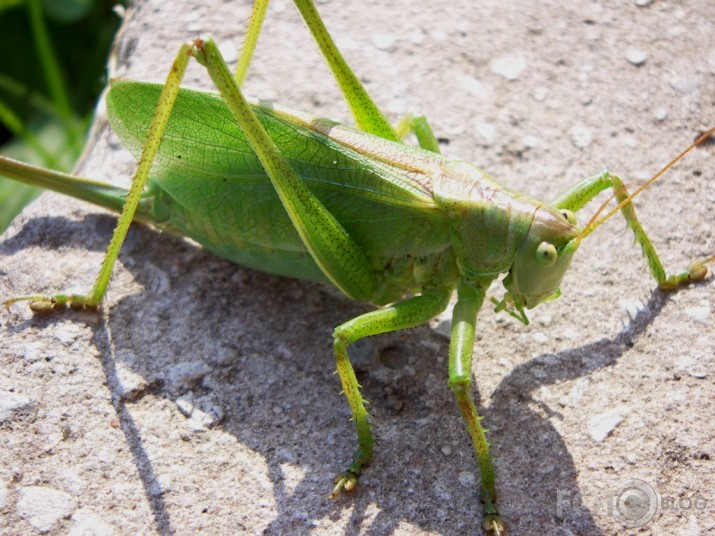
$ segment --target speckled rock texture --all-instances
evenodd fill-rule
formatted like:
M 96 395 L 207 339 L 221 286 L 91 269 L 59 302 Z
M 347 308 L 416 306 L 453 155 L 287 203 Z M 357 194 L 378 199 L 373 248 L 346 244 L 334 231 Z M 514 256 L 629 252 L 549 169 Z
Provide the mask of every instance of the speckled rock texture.
M 22 303 L 0 314 L 0 534 L 172 534 L 455 535 L 481 533 L 478 481 L 468 440 L 447 385 L 446 315 L 426 327 L 371 339 L 356 350 L 357 372 L 372 413 L 378 445 L 375 459 L 352 497 L 328 500 L 332 479 L 353 455 L 354 435 L 331 357 L 331 331 L 336 325 L 369 309 L 319 285 L 275 277 L 230 264 L 186 240 L 137 225 L 130 230 L 102 313 L 74 312 L 34 318 Z M 486 305 L 479 318 L 473 385 L 496 458 L 501 512 L 513 535 L 711 534 L 715 532 L 715 351 L 713 278 L 673 295 L 658 291 L 621 218 L 612 219 L 585 242 L 563 284 L 562 298 L 533 310 L 528 328 Z M 715 122 L 715 3 L 706 0 L 592 2 L 333 0 L 318 5 L 345 56 L 392 119 L 412 110 L 429 116 L 446 155 L 481 165 L 507 186 L 548 201 L 583 177 L 608 167 L 628 182 L 646 179 Z M 86 204 L 48 193 L 26 210 L 0 240 L 0 297 L 91 287 L 116 217 Z M 237 58 L 250 2 L 145 0 L 129 15 L 113 59 L 113 75 L 161 82 L 181 41 L 212 33 L 230 58 Z M 638 199 L 638 211 L 666 265 L 674 271 L 715 252 L 715 150 L 709 144 L 696 151 Z M 348 123 L 349 113 L 290 1 L 274 0 L 245 89 L 250 94 Z M 105 124 L 101 109 L 80 174 L 126 183 L 135 165 Z M 186 84 L 209 88 L 208 77 L 193 64 Z M 578 218 L 585 223 L 598 203 Z

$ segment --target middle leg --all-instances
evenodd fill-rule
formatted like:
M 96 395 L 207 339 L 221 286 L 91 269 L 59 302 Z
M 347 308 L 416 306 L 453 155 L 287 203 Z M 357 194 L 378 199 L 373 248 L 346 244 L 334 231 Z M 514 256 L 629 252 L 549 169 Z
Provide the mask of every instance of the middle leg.
M 357 431 L 358 445 L 352 461 L 345 471 L 337 475 L 331 496 L 335 498 L 343 491 L 352 491 L 357 485 L 358 479 L 362 471 L 371 461 L 373 450 L 373 438 L 364 401 L 360 392 L 358 382 L 347 351 L 349 345 L 364 337 L 416 327 L 428 321 L 446 308 L 451 294 L 450 288 L 437 288 L 423 292 L 423 294 L 384 308 L 364 314 L 337 327 L 334 332 L 334 348 L 338 371 L 344 392 L 348 400 Z

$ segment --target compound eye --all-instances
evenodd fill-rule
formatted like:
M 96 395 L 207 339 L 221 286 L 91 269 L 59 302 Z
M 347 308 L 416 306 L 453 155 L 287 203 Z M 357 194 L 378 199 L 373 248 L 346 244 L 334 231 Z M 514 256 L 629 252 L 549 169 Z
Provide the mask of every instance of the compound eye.
M 551 266 L 556 263 L 557 259 L 557 252 L 556 247 L 552 244 L 547 242 L 543 242 L 537 247 L 536 254 L 537 262 L 543 266 Z
M 561 214 L 568 223 L 575 226 L 577 225 L 577 220 L 575 215 L 571 210 L 565 209 L 561 209 Z

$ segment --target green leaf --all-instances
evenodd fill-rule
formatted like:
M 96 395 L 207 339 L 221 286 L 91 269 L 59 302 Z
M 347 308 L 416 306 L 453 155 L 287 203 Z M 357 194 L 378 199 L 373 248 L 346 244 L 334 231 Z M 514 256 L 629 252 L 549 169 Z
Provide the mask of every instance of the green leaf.
M 43 0 L 42 4 L 44 12 L 47 16 L 59 22 L 66 23 L 75 22 L 87 16 L 92 7 L 92 0 Z
M 0 13 L 4 10 L 9 9 L 15 7 L 24 3 L 24 0 L 0 0 Z
M 0 177 L 0 233 L 4 232 L 14 217 L 18 215 L 25 206 L 38 196 L 41 190 L 37 188 Z

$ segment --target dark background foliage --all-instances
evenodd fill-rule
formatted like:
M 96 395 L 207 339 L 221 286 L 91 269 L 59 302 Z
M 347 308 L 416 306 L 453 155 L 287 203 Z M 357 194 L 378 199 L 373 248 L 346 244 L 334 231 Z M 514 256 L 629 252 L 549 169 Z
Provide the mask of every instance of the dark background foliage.
M 0 152 L 9 156 L 62 171 L 69 171 L 81 152 L 97 98 L 106 82 L 106 65 L 113 37 L 120 24 L 124 1 L 110 0 L 0 0 L 0 30 L 4 52 L 0 57 Z M 39 193 L 37 189 L 0 179 L 0 232 L 24 206 Z

